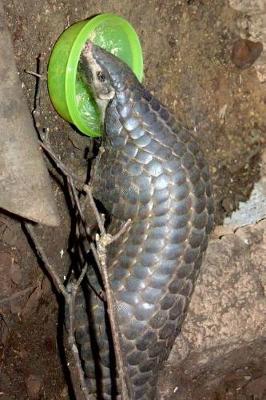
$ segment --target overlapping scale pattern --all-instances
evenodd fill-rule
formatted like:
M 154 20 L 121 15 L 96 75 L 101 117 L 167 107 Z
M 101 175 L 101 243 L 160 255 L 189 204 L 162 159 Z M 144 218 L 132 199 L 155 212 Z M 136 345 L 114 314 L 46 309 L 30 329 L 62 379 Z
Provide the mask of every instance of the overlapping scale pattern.
M 128 86 L 123 93 L 118 93 L 107 108 L 105 121 L 107 137 L 105 151 L 101 156 L 93 178 L 93 192 L 95 197 L 100 200 L 113 217 L 109 230 L 114 233 L 123 221 L 131 218 L 132 222 L 126 234 L 108 249 L 108 269 L 117 304 L 118 315 L 122 339 L 122 345 L 133 390 L 132 400 L 151 400 L 155 398 L 158 372 L 169 353 L 183 322 L 207 244 L 207 240 L 213 224 L 213 204 L 211 186 L 208 169 L 201 151 L 192 134 L 177 124 L 171 114 L 145 88 Z M 110 376 L 110 358 L 110 348 L 106 326 L 106 314 L 102 301 L 92 292 L 85 308 L 84 300 L 79 302 L 77 314 L 80 318 L 77 322 L 77 338 L 81 346 L 81 354 L 84 361 L 90 389 L 98 393 L 98 398 L 107 399 L 116 398 Z M 85 322 L 89 303 L 91 316 L 89 323 Z M 91 271 L 91 278 L 95 286 L 100 287 Z M 88 332 L 92 338 L 90 343 L 88 339 Z M 100 360 L 95 360 L 95 353 Z

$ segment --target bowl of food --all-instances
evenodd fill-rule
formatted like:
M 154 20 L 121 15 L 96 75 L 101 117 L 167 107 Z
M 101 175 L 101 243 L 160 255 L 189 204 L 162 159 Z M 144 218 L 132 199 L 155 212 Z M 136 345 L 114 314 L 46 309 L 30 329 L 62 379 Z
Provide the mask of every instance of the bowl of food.
M 71 26 L 62 33 L 54 46 L 49 60 L 48 71 L 48 87 L 49 93 L 53 106 L 62 118 L 76 126 L 81 132 L 89 136 L 96 137 L 102 135 L 101 120 L 98 107 L 89 89 L 83 82 L 78 70 L 78 66 L 81 53 L 85 45 L 88 40 L 110 52 L 126 62 L 141 82 L 143 78 L 143 59 L 141 45 L 137 34 L 128 21 L 121 17 L 110 13 L 104 13 L 90 19 L 78 22 Z

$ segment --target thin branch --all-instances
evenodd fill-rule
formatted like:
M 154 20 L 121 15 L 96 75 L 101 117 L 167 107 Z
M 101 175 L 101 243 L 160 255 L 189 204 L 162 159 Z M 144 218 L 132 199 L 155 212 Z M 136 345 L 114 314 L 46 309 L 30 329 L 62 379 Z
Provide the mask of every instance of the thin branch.
M 55 268 L 50 263 L 42 247 L 39 242 L 31 224 L 25 222 L 25 228 L 33 243 L 37 253 L 42 261 L 47 272 L 55 286 L 58 292 L 64 296 L 65 301 L 69 308 L 69 323 L 70 329 L 68 335 L 68 342 L 75 362 L 75 366 L 83 396 L 87 400 L 92 400 L 95 398 L 89 394 L 85 379 L 77 345 L 75 339 L 75 302 L 78 289 L 87 271 L 87 263 L 83 268 L 77 281 L 70 284 L 66 289 L 58 276 Z M 44 68 L 42 55 L 40 54 L 37 60 L 37 72 L 33 73 L 30 71 L 26 71 L 36 77 L 36 85 L 32 115 L 36 130 L 40 139 L 40 144 L 42 148 L 48 156 L 55 164 L 59 171 L 68 179 L 68 187 L 71 197 L 71 191 L 74 198 L 74 202 L 78 204 L 78 197 L 76 192 L 76 188 L 80 191 L 82 191 L 83 183 L 78 177 L 68 171 L 65 166 L 52 150 L 44 134 L 44 130 L 39 129 L 41 125 L 39 121 L 41 114 L 40 99 L 43 77 Z M 77 400 L 80 398 L 80 391 L 73 380 L 73 385 Z M 72 187 L 72 191 L 70 190 L 70 186 Z M 69 180 L 72 184 L 69 185 Z
M 103 220 L 101 215 L 98 211 L 97 207 L 93 198 L 90 186 L 88 185 L 84 185 L 84 191 L 85 191 L 89 198 L 89 202 L 92 209 L 96 218 L 98 226 L 100 230 L 101 235 L 105 235 L 106 233 Z
M 47 144 L 40 142 L 40 144 L 56 164 L 60 171 L 66 177 L 78 212 L 89 243 L 90 248 L 101 273 L 104 285 L 108 312 L 114 344 L 114 349 L 117 361 L 118 369 L 118 378 L 121 383 L 121 392 L 122 400 L 130 400 L 129 393 L 131 393 L 130 383 L 127 374 L 120 342 L 120 332 L 117 317 L 116 306 L 109 280 L 106 263 L 106 246 L 118 239 L 128 228 L 131 221 L 129 220 L 124 224 L 119 232 L 113 236 L 106 234 L 103 221 L 95 203 L 91 192 L 91 188 L 87 185 L 82 186 L 83 191 L 88 195 L 89 203 L 93 210 L 99 226 L 101 237 L 97 239 L 97 249 L 91 240 L 90 233 L 90 229 L 87 223 L 80 205 L 74 180 L 77 180 L 75 176 L 67 170 L 63 163 L 56 157 L 54 153 Z M 45 254 L 40 246 L 36 246 L 36 248 L 58 290 L 67 298 L 66 290 L 50 264 Z M 69 341 L 76 364 L 83 392 L 87 390 L 82 381 L 84 376 L 76 344 L 73 340 L 72 327 L 69 334 Z M 35 236 L 32 227 L 27 224 L 26 228 L 30 236 Z M 68 299 L 67 301 L 70 309 L 74 312 L 73 299 Z M 70 315 L 73 315 L 71 310 Z M 85 396 L 89 395 L 84 393 Z
M 33 119 L 35 125 L 35 129 L 40 137 L 40 130 L 39 132 L 40 125 L 40 121 L 39 121 L 41 114 L 40 100 L 42 85 L 42 76 L 44 68 L 43 63 L 43 57 L 41 53 L 37 58 L 37 71 L 36 73 L 32 73 L 30 74 L 36 77 L 36 82 L 34 98 L 34 105 L 32 113 Z
M 36 77 L 43 80 L 46 80 L 47 78 L 40 74 L 33 71 L 25 70 L 23 71 L 28 74 Z
M 86 384 L 84 375 L 83 371 L 75 338 L 75 301 L 77 292 L 80 285 L 86 273 L 87 269 L 87 263 L 84 267 L 77 281 L 69 284 L 66 289 L 60 279 L 54 267 L 50 263 L 34 231 L 32 224 L 28 223 L 25 223 L 24 226 L 34 245 L 36 251 L 39 257 L 43 263 L 45 268 L 56 288 L 58 292 L 64 296 L 65 301 L 69 308 L 69 326 L 68 341 L 72 355 L 75 361 L 76 368 L 78 373 L 80 387 L 84 396 L 86 400 L 93 400 L 93 397 L 88 393 L 88 389 Z M 79 397 L 77 389 L 74 384 L 76 399 L 80 398 Z
M 109 244 L 110 244 L 115 241 L 119 239 L 120 237 L 121 236 L 126 232 L 129 227 L 131 223 L 131 219 L 128 219 L 122 226 L 118 232 L 114 235 L 111 236 L 111 240 Z
M 31 74 L 36 77 L 36 83 L 34 99 L 34 105 L 32 115 L 35 127 L 39 137 L 39 143 L 42 148 L 49 157 L 55 164 L 60 171 L 66 176 L 72 176 L 76 184 L 77 189 L 82 191 L 83 183 L 79 178 L 79 177 L 67 170 L 64 164 L 55 154 L 51 148 L 49 143 L 45 136 L 44 132 L 40 130 L 40 125 L 41 125 L 39 120 L 41 115 L 41 106 L 40 102 L 42 85 L 42 81 L 44 69 L 43 57 L 41 53 L 37 59 L 37 72 L 34 73 L 30 71 L 24 71 Z
M 91 235 L 91 230 L 89 226 L 86 221 L 82 208 L 80 202 L 77 191 L 75 184 L 74 186 L 74 181 L 72 176 L 67 176 L 68 183 L 70 187 L 77 210 L 79 214 L 81 220 L 87 237 L 89 241 L 91 240 L 90 233 Z
M 96 241 L 97 249 L 91 246 L 96 261 L 100 270 L 103 281 L 107 303 L 107 309 L 110 321 L 111 328 L 114 345 L 114 349 L 118 368 L 118 379 L 120 383 L 122 400 L 130 400 L 131 389 L 124 358 L 121 348 L 121 341 L 120 339 L 121 335 L 118 322 L 116 304 L 110 283 L 107 268 L 107 254 L 106 247 L 120 237 L 127 229 L 131 221 L 127 221 L 122 227 L 120 231 L 114 236 L 106 233 L 104 226 L 102 226 L 102 220 L 93 198 L 90 187 L 87 185 L 84 190 L 88 195 L 90 205 L 94 211 L 96 218 L 98 222 L 101 235 L 96 235 Z
M 69 327 L 68 340 L 69 346 L 72 352 L 73 358 L 74 358 L 78 373 L 81 389 L 86 399 L 91 399 L 90 395 L 88 391 L 88 388 L 86 384 L 82 366 L 75 338 L 75 305 L 76 297 L 78 290 L 87 271 L 87 264 L 85 264 L 79 277 L 76 282 L 71 282 L 67 287 L 69 293 L 67 302 L 69 310 Z
M 75 187 L 80 191 L 83 191 L 83 188 L 84 184 L 80 178 L 72 172 L 71 172 L 66 168 L 64 164 L 55 154 L 48 143 L 44 141 L 44 139 L 39 141 L 40 146 L 44 149 L 45 153 L 49 156 L 49 158 L 53 160 L 53 161 L 57 167 L 65 177 L 72 178 L 75 183 Z
M 121 348 L 121 335 L 117 316 L 117 312 L 116 303 L 113 294 L 109 279 L 107 268 L 107 255 L 106 246 L 113 242 L 115 240 L 111 235 L 107 234 L 102 236 L 96 235 L 97 253 L 97 262 L 99 263 L 101 274 L 103 281 L 107 303 L 107 309 L 110 321 L 111 328 L 114 345 L 114 349 L 117 362 L 118 376 L 120 383 L 122 400 L 130 400 L 131 389 L 126 367 L 125 362 Z M 116 235 L 117 240 L 125 231 L 126 229 L 125 227 L 126 223 L 122 228 Z M 130 222 L 130 220 L 127 224 L 127 227 Z
M 44 265 L 46 270 L 59 293 L 62 293 L 65 298 L 67 298 L 68 294 L 68 293 L 65 288 L 65 287 L 58 276 L 55 269 L 54 268 L 50 263 L 43 249 L 38 240 L 33 228 L 33 225 L 29 223 L 24 223 L 25 228 L 33 243 L 36 251 L 39 257 L 42 261 Z
M 109 280 L 106 262 L 106 246 L 119 238 L 128 228 L 130 221 L 127 222 L 116 235 L 112 236 L 107 234 L 104 226 L 104 221 L 96 206 L 89 186 L 80 181 L 78 177 L 68 171 L 63 163 L 55 155 L 50 146 L 39 129 L 40 124 L 35 119 L 40 116 L 40 92 L 42 76 L 42 59 L 40 55 L 38 62 L 38 71 L 35 75 L 37 79 L 33 117 L 35 121 L 35 126 L 41 140 L 39 143 L 51 160 L 52 159 L 56 166 L 67 179 L 70 195 L 76 206 L 91 250 L 102 276 L 107 303 L 107 308 L 110 320 L 111 329 L 114 343 L 114 347 L 118 368 L 118 378 L 120 382 L 122 400 L 129 400 L 129 394 L 131 393 L 129 381 L 121 349 L 119 325 L 117 319 L 116 306 Z M 33 241 L 37 252 L 44 264 L 46 269 L 59 292 L 63 294 L 65 300 L 69 306 L 70 313 L 70 317 L 74 319 L 76 290 L 71 287 L 71 294 L 67 291 L 57 275 L 55 270 L 49 262 L 42 248 L 39 244 L 31 225 L 25 224 L 26 229 Z M 88 195 L 89 201 L 95 215 L 101 235 L 96 241 L 97 249 L 91 239 L 90 230 L 83 213 L 76 189 L 83 191 Z M 70 323 L 69 341 L 76 364 L 82 389 L 85 397 L 89 400 L 89 395 L 86 391 L 86 385 L 78 351 L 74 336 L 74 322 L 71 318 Z M 80 278 L 80 282 L 87 271 L 82 271 Z M 104 148 L 100 148 L 100 155 L 104 152 Z
M 106 246 L 110 244 L 119 238 L 126 231 L 129 226 L 131 221 L 129 220 L 123 225 L 121 229 L 116 235 L 112 236 L 106 233 L 106 231 L 104 227 L 102 218 L 98 210 L 92 195 L 90 185 L 84 185 L 84 192 L 88 195 L 89 203 L 94 213 L 100 229 L 101 235 L 96 236 L 97 249 L 91 240 L 88 236 L 89 243 L 92 253 L 100 271 L 103 281 L 104 286 L 108 312 L 114 344 L 114 349 L 118 367 L 118 378 L 120 381 L 122 400 L 129 400 L 129 394 L 131 391 L 129 381 L 127 374 L 120 341 L 120 333 L 116 310 L 116 306 L 109 280 L 106 261 Z M 72 178 L 68 176 L 68 181 L 72 189 L 72 193 L 74 197 L 75 201 L 86 235 L 88 234 L 87 224 L 80 206 L 78 197 L 75 193 L 75 189 Z
M 77 281 L 76 282 L 75 284 L 74 282 L 73 288 L 75 295 L 76 296 L 78 289 L 80 286 L 84 278 L 87 271 L 88 267 L 87 263 L 86 263 L 82 270 L 82 271 Z
M 127 374 L 120 341 L 120 332 L 117 317 L 116 306 L 109 280 L 106 261 L 106 246 L 118 239 L 128 228 L 131 221 L 129 220 L 123 225 L 118 233 L 113 236 L 106 233 L 101 216 L 98 210 L 92 195 L 90 185 L 84 185 L 84 190 L 88 197 L 90 205 L 94 213 L 98 223 L 101 235 L 96 236 L 97 249 L 91 239 L 88 241 L 95 260 L 101 273 L 104 286 L 108 312 L 114 344 L 114 349 L 118 366 L 118 378 L 121 382 L 121 390 L 122 400 L 128 400 L 129 398 L 128 394 L 131 391 L 129 381 Z M 88 234 L 87 224 L 80 206 L 79 200 L 71 177 L 67 177 L 70 184 L 77 208 L 86 234 Z

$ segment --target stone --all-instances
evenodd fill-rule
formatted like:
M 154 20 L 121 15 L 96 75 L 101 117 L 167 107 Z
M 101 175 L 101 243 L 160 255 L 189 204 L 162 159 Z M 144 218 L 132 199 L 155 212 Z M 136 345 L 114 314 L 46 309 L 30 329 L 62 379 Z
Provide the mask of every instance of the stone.
M 201 381 L 206 390 L 217 387 L 230 372 L 244 367 L 249 363 L 264 365 L 266 357 L 266 299 L 265 295 L 266 287 L 266 219 L 255 224 L 242 227 L 233 232 L 226 233 L 221 237 L 212 239 L 209 245 L 198 283 L 197 283 L 181 335 L 177 338 L 161 381 L 161 399 L 171 399 L 165 393 L 173 393 L 174 387 L 184 385 L 184 373 L 189 387 L 181 399 L 188 400 L 196 398 L 192 393 L 194 381 Z M 173 370 L 173 374 L 168 373 Z
M 263 46 L 261 42 L 254 42 L 250 40 L 246 39 L 238 39 L 234 44 L 232 49 L 231 58 L 232 61 L 235 66 L 241 69 L 245 69 L 248 68 L 253 65 L 253 64 L 258 58 L 261 54 L 263 50 Z

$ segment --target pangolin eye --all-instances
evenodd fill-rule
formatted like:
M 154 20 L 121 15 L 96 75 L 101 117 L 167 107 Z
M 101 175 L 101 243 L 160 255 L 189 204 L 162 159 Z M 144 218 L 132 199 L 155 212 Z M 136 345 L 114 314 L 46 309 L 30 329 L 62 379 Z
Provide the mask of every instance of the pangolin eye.
M 104 74 L 100 71 L 99 71 L 95 74 L 97 75 L 97 79 L 101 82 L 105 82 L 106 78 Z

